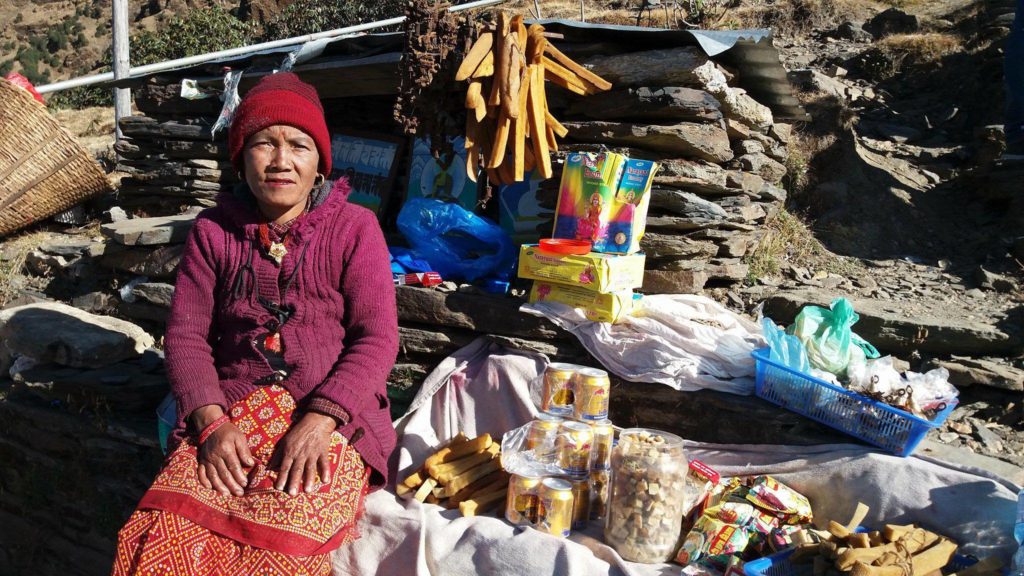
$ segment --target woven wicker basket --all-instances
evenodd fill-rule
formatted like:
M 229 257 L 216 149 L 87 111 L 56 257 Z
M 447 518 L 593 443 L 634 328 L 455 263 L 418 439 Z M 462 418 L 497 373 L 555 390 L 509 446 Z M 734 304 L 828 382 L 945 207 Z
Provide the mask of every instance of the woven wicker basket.
M 112 190 L 111 185 L 97 161 L 27 91 L 0 78 L 0 237 L 33 223 L 68 209 L 93 196 Z

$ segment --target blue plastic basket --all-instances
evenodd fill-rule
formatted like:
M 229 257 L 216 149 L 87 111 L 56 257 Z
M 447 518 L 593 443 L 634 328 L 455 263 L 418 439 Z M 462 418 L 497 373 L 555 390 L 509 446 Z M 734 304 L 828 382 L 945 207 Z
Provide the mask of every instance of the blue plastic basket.
M 790 557 L 796 549 L 791 549 L 745 563 L 744 572 L 746 576 L 811 576 L 813 572 L 813 562 L 792 563 Z M 943 569 L 943 573 L 948 573 L 960 570 L 974 564 L 979 560 L 975 558 L 961 555 L 955 555 L 949 564 Z
M 902 457 L 910 456 L 929 430 L 940 427 L 956 406 L 956 401 L 949 404 L 930 421 L 805 374 L 770 359 L 770 348 L 764 348 L 751 352 L 756 362 L 756 396 L 829 426 Z

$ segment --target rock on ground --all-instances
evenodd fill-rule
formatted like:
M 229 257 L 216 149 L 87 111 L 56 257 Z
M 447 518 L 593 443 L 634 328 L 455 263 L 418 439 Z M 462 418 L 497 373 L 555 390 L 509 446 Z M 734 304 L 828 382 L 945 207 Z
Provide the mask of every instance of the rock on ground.
M 115 318 L 95 315 L 61 303 L 39 303 L 7 309 L 0 312 L 0 338 L 11 351 L 44 362 L 52 362 L 67 366 L 83 368 L 99 368 L 141 355 L 146 349 L 154 344 L 154 338 L 137 325 Z

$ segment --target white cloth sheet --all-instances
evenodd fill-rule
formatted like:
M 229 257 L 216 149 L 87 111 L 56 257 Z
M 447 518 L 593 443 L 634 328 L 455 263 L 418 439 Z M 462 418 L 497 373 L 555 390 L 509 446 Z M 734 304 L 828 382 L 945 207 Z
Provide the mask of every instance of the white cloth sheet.
M 1012 483 L 981 470 L 963 468 L 924 458 L 897 458 L 857 445 L 827 445 L 808 447 L 687 444 L 688 457 L 700 459 L 726 476 L 769 473 L 810 498 L 819 526 L 832 519 L 846 523 L 859 500 L 872 507 L 864 525 L 916 522 L 958 540 L 963 552 L 980 556 L 995 554 L 1007 561 L 1015 548 L 1012 535 L 1017 489 Z M 334 553 L 334 575 L 454 575 L 499 574 L 534 576 L 543 574 L 652 576 L 679 574 L 679 565 L 643 565 L 626 562 L 601 542 L 601 527 L 594 525 L 564 541 L 528 528 L 517 528 L 494 517 L 461 518 L 455 510 L 399 499 L 391 491 L 379 491 L 368 497 L 359 540 Z M 544 369 L 543 357 L 504 349 L 483 338 L 458 351 L 432 372 L 409 414 L 395 423 L 401 433 L 396 459 L 403 477 L 437 446 L 460 430 L 472 436 L 486 431 L 494 435 L 528 421 L 536 411 L 529 399 L 529 382 Z
M 697 295 L 649 295 L 640 300 L 638 308 L 615 324 L 588 321 L 580 310 L 555 302 L 540 302 L 522 306 L 521 311 L 545 317 L 576 336 L 587 350 L 611 372 L 627 381 L 660 383 L 682 391 L 709 389 L 744 395 L 754 394 L 755 363 L 750 354 L 755 349 L 766 345 L 759 325 L 731 311 L 709 298 Z

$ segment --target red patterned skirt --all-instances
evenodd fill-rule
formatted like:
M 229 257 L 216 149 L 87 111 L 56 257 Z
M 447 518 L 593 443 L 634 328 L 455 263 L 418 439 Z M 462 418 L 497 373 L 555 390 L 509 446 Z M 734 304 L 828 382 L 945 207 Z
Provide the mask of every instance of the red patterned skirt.
M 192 439 L 186 440 L 176 449 L 120 533 L 113 575 L 239 576 L 253 574 L 264 576 L 330 575 L 329 552 L 358 537 L 356 527 L 369 486 L 369 469 L 360 456 L 337 431 L 332 434 L 330 445 L 331 482 L 310 493 L 300 492 L 295 498 L 273 488 L 277 473 L 267 467 L 276 445 L 290 427 L 296 405 L 291 395 L 278 385 L 258 389 L 230 408 L 231 421 L 245 434 L 256 464 L 246 470 L 248 484 L 242 497 L 224 496 L 200 485 L 197 474 L 197 447 Z

